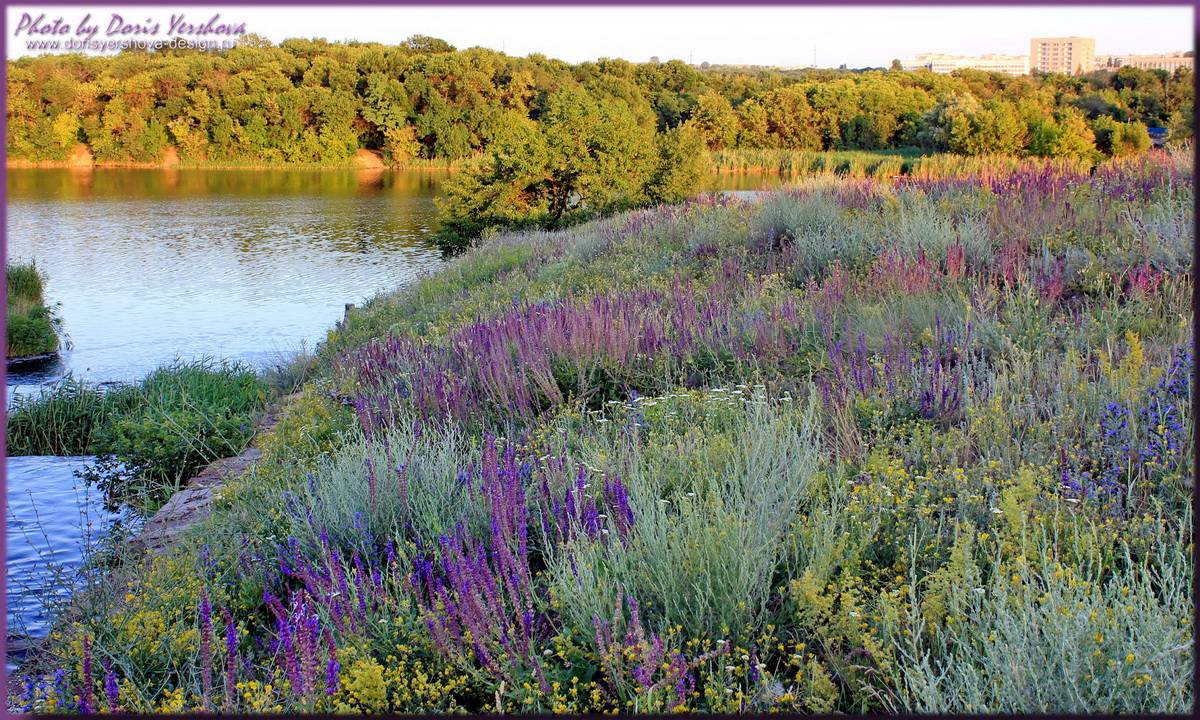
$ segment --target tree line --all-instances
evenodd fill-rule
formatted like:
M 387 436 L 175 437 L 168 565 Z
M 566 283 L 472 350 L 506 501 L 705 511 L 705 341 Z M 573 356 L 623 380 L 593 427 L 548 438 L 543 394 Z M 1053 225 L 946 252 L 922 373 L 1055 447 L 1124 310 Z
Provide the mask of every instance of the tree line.
M 817 150 L 917 148 L 966 154 L 1007 153 L 1053 156 L 1111 155 L 1138 149 L 1148 143 L 1145 126 L 1166 126 L 1176 138 L 1190 136 L 1193 107 L 1191 72 L 1144 71 L 1129 67 L 1081 76 L 1012 77 L 979 71 L 961 71 L 953 75 L 887 70 L 774 72 L 739 69 L 702 69 L 677 61 L 638 64 L 612 59 L 572 64 L 538 55 L 520 58 L 481 48 L 458 50 L 439 39 L 415 36 L 397 45 L 291 40 L 276 45 L 254 36 L 237 48 L 216 53 L 194 50 L 129 51 L 106 57 L 67 55 L 22 58 L 8 63 L 8 152 L 11 159 L 61 161 L 79 142 L 88 146 L 97 161 L 154 162 L 171 146 L 185 162 L 339 163 L 361 148 L 377 150 L 389 164 L 422 161 L 451 163 L 480 153 L 524 123 L 557 117 L 565 104 L 581 101 L 655 135 L 688 126 L 709 149 L 774 148 Z
M 59 161 L 84 143 L 98 162 L 158 162 L 169 147 L 186 163 L 346 163 L 362 149 L 376 151 L 387 164 L 456 164 L 462 169 L 443 187 L 438 243 L 455 251 L 490 227 L 559 226 L 618 209 L 678 201 L 694 193 L 704 175 L 707 149 L 876 150 L 907 148 L 967 155 L 1025 155 L 1090 159 L 1139 151 L 1150 145 L 1147 126 L 1167 126 L 1175 138 L 1190 138 L 1193 108 L 1191 73 L 1122 69 L 1079 76 L 1014 77 L 972 70 L 946 75 L 893 69 L 776 71 L 764 69 L 697 68 L 679 61 L 635 64 L 618 58 L 571 64 L 539 55 L 518 58 L 482 48 L 459 50 L 439 39 L 416 35 L 397 45 L 290 40 L 277 45 L 252 35 L 235 49 L 217 52 L 182 49 L 130 51 L 107 57 L 68 55 L 22 58 L 8 63 L 8 154 L 12 160 Z

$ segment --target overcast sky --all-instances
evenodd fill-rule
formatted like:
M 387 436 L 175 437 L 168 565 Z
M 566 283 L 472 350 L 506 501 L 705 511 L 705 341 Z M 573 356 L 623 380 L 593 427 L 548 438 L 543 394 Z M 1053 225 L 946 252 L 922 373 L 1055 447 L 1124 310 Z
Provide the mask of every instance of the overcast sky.
M 906 59 L 919 52 L 1027 54 L 1031 36 L 1078 35 L 1095 38 L 1097 54 L 1146 53 L 1191 49 L 1194 23 L 1191 6 L 1157 7 L 1065 6 L 1055 7 L 648 7 L 383 7 L 338 5 L 329 7 L 147 6 L 8 6 L 6 42 L 9 58 L 25 54 L 25 36 L 13 38 L 23 12 L 75 26 L 89 11 L 102 39 L 114 12 L 129 22 L 160 22 L 164 35 L 172 13 L 185 13 L 189 22 L 202 23 L 219 11 L 222 20 L 246 24 L 246 30 L 276 40 L 303 37 L 395 43 L 415 33 L 440 37 L 460 48 L 482 46 L 521 56 L 537 52 L 572 62 L 616 56 L 639 62 L 656 55 L 662 60 L 791 66 L 812 64 L 828 67 L 886 66 L 892 58 Z

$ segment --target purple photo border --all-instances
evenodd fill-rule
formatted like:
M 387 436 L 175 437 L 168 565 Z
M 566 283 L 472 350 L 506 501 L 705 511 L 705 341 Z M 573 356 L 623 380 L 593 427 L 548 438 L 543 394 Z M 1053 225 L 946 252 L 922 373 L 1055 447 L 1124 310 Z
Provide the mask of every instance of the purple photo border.
M 1200 13 L 1195 12 L 1195 0 L 1142 0 L 1136 3 L 1125 0 L 1004 0 L 997 2 L 970 0 L 939 0 L 843 2 L 792 0 L 753 0 L 744 4 L 723 0 L 654 0 L 650 2 L 631 0 L 586 0 L 565 2 L 556 0 L 518 0 L 514 2 L 479 0 L 456 0 L 405 2 L 382 0 L 352 0 L 334 3 L 317 0 L 255 0 L 245 3 L 180 0 L 171 3 L 151 0 L 126 0 L 103 4 L 111 6 L 197 6 L 239 8 L 252 7 L 366 7 L 385 6 L 408 7 L 486 7 L 499 6 L 522 7 L 698 7 L 702 6 L 751 7 L 803 6 L 814 7 L 1020 7 L 1024 6 L 1157 7 L 1193 7 L 1193 49 L 1200 34 Z M 46 7 L 85 6 L 91 4 L 69 0 L 47 0 L 40 2 L 20 3 L 0 0 L 4 13 L 0 14 L 0 36 L 8 43 L 7 11 L 10 6 Z M 1200 339 L 1195 331 L 1195 315 L 1200 306 L 1200 269 L 1192 262 L 1193 355 L 1200 356 Z M 6 634 L 0 641 L 0 651 L 7 646 L 7 541 L 4 533 L 0 538 L 0 553 L 5 556 L 6 571 L 0 583 L 0 611 L 5 617 Z M 0 190 L 0 249 L 7 264 L 7 178 Z M 1193 487 L 1193 568 L 1200 564 L 1200 548 L 1196 547 L 1195 538 L 1200 535 L 1200 505 Z M 0 506 L 4 512 L 4 523 L 7 528 L 7 463 L 0 465 Z M 4 680 L 3 699 L 0 717 L 26 717 L 12 714 L 8 711 L 9 680 L 6 662 L 0 673 Z M 0 373 L 5 385 L 1 395 L 0 420 L 7 426 L 7 366 Z M 1193 691 L 1200 686 L 1200 653 L 1193 641 Z M 1200 595 L 1200 579 L 1193 573 L 1193 628 L 1200 626 L 1195 598 Z M 7 110 L 7 49 L 0 95 Z M 1200 413 L 1200 392 L 1194 389 L 1192 400 L 1193 418 Z M 1193 437 L 1193 471 L 1200 463 L 1200 448 Z M 7 139 L 7 111 L 0 118 L 0 133 Z M 7 141 L 0 150 L 0 159 L 7 169 Z M 0 439 L 0 448 L 7 459 L 7 432 Z M 1193 258 L 1200 254 L 1200 241 L 1194 236 Z M 3 301 L 4 319 L 0 321 L 7 325 L 7 292 Z M 1193 152 L 1197 154 L 1197 144 L 1193 142 Z M 1198 386 L 1193 376 L 1193 389 Z M 1193 92 L 1200 88 L 1198 81 Z

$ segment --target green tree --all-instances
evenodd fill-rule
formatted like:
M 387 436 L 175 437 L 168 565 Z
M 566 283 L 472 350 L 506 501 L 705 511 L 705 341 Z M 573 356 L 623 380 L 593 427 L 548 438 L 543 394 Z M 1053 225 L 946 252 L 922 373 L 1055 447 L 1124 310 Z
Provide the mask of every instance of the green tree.
M 688 122 L 700 136 L 708 149 L 721 149 L 731 147 L 736 143 L 738 128 L 738 118 L 729 101 L 718 92 L 710 90 L 698 98 L 697 106 Z
M 930 113 L 927 119 L 928 129 L 922 136 L 923 143 L 954 153 L 970 155 L 989 154 L 1017 154 L 1022 148 L 1026 138 L 1026 129 L 1017 108 L 1011 103 L 1000 99 L 994 99 L 981 103 L 972 94 L 958 94 L 950 97 L 938 104 Z
M 705 141 L 700 132 L 688 123 L 658 135 L 656 141 L 658 155 L 656 167 L 646 187 L 647 201 L 654 203 L 676 203 L 695 195 L 704 179 L 711 169 L 705 151 Z
M 447 182 L 444 197 L 439 200 L 441 223 L 437 241 L 448 253 L 460 250 L 487 228 L 535 225 L 552 228 L 614 210 L 640 205 L 675 191 L 684 181 L 664 167 L 664 159 L 677 157 L 683 140 L 657 148 L 653 132 L 639 125 L 632 111 L 622 101 L 599 102 L 579 87 L 569 87 L 549 95 L 536 123 L 512 111 L 505 113 L 485 156 L 471 161 Z
M 806 150 L 821 149 L 822 140 L 819 116 L 810 105 L 805 90 L 800 86 L 790 86 L 770 93 L 763 98 L 768 127 L 769 142 L 774 146 L 791 149 Z
M 1121 123 L 1107 116 L 1100 116 L 1092 124 L 1097 149 L 1111 157 L 1127 155 L 1147 150 L 1150 146 L 1151 142 L 1146 126 L 1140 122 Z
M 1074 108 L 1062 108 L 1049 115 L 1039 115 L 1030 122 L 1028 149 L 1031 155 L 1043 157 L 1069 157 L 1094 159 L 1097 153 L 1094 134 L 1080 111 Z
M 758 100 L 750 99 L 739 105 L 736 111 L 739 122 L 739 128 L 737 136 L 737 146 L 745 148 L 764 148 L 770 146 L 769 133 L 769 123 L 767 110 Z

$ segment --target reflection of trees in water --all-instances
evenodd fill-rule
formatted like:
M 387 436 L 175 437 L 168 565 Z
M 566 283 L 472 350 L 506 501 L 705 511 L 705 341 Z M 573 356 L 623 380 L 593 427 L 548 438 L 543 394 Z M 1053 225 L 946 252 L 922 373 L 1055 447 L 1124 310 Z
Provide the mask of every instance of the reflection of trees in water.
M 382 169 L 354 170 L 218 170 L 165 168 L 142 169 L 85 167 L 81 168 L 12 168 L 8 170 L 7 186 L 10 199 L 66 199 L 89 198 L 152 199 L 213 196 L 262 197 L 294 196 L 349 197 L 365 194 L 386 193 L 432 197 L 446 173 L 434 171 L 401 171 Z

